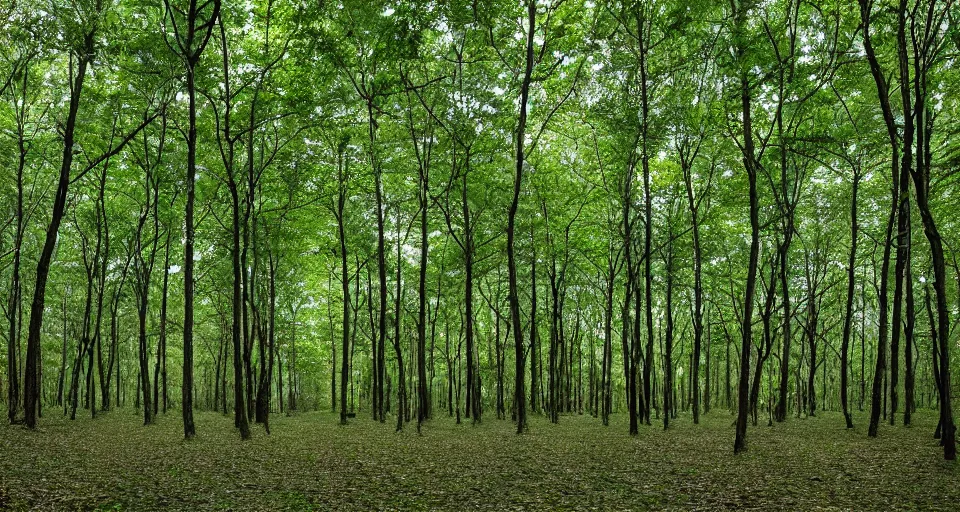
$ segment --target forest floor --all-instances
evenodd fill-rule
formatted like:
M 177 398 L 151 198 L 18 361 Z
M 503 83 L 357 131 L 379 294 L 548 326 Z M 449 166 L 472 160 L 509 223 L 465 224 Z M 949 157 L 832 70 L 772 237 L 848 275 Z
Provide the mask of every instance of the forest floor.
M 0 427 L 0 509 L 81 510 L 545 510 L 730 509 L 932 509 L 955 510 L 960 506 L 960 470 L 945 461 L 932 433 L 936 418 L 932 412 L 920 413 L 911 428 L 882 426 L 877 440 L 866 437 L 866 414 L 855 415 L 856 429 L 847 431 L 838 413 L 749 428 L 747 453 L 734 457 L 732 417 L 727 411 L 712 411 L 697 426 L 683 413 L 665 433 L 659 420 L 631 439 L 623 415 L 614 416 L 608 428 L 589 416 L 562 416 L 558 426 L 534 415 L 527 435 L 516 436 L 512 423 L 487 416 L 481 425 L 459 424 L 444 416 L 426 423 L 420 436 L 412 424 L 398 435 L 391 420 L 381 425 L 363 416 L 342 427 L 330 413 L 305 413 L 290 417 L 273 415 L 270 436 L 257 426 L 252 441 L 240 442 L 231 418 L 213 413 L 197 413 L 197 438 L 185 443 L 178 412 L 159 417 L 158 424 L 144 428 L 132 409 L 72 422 L 50 412 L 35 432 L 16 426 Z

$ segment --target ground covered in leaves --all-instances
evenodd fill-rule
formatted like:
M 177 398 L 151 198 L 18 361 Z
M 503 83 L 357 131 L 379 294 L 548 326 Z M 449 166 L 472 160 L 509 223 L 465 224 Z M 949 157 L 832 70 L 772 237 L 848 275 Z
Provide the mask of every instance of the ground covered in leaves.
M 132 409 L 72 422 L 50 413 L 35 432 L 16 426 L 0 427 L 0 508 L 54 510 L 374 510 L 388 509 L 495 510 L 624 510 L 678 508 L 849 509 L 957 509 L 960 505 L 960 474 L 954 464 L 944 462 L 932 433 L 936 418 L 932 413 L 919 414 L 912 428 L 883 426 L 878 440 L 866 437 L 866 415 L 856 415 L 857 429 L 846 431 L 841 415 L 826 413 L 817 418 L 791 419 L 782 425 L 750 427 L 748 453 L 734 457 L 732 418 L 727 411 L 714 411 L 698 425 L 682 414 L 665 433 L 657 422 L 631 438 L 621 415 L 607 428 L 589 416 L 563 416 L 556 426 L 534 415 L 528 434 L 517 436 L 510 421 L 485 419 L 482 425 L 458 424 L 446 417 L 431 420 L 418 436 L 414 425 L 396 434 L 390 421 L 383 425 L 361 417 L 344 427 L 329 413 L 304 413 L 291 417 L 273 416 L 270 436 L 257 427 L 252 440 L 241 443 L 230 418 L 213 413 L 197 413 L 197 438 L 184 442 L 178 412 L 159 417 L 158 424 L 144 428 Z

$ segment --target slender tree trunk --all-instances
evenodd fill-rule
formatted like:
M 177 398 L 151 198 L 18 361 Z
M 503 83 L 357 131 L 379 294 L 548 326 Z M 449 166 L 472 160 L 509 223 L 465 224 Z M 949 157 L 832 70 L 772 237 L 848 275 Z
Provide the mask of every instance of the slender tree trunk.
M 692 240 L 693 244 L 694 299 L 692 319 L 694 335 L 694 342 L 691 366 L 691 388 L 693 423 L 699 425 L 700 409 L 700 366 L 703 332 L 703 295 L 702 272 L 702 251 L 700 239 L 700 228 L 698 206 L 698 200 L 694 195 L 692 163 L 684 156 L 682 163 L 688 206 L 691 217 Z M 709 367 L 708 365 L 706 376 L 707 386 L 709 390 Z M 709 398 L 707 395 L 706 400 L 705 412 L 709 410 Z M 709 349 L 707 359 L 709 360 Z
M 148 171 L 146 175 L 146 204 L 140 218 L 137 230 L 136 241 L 135 266 L 138 324 L 138 346 L 140 381 L 142 386 L 144 412 L 144 426 L 153 423 L 154 405 L 152 400 L 149 370 L 149 353 L 147 335 L 147 318 L 149 303 L 150 280 L 156 249 L 156 238 L 158 234 L 154 232 L 154 240 L 152 252 L 147 261 L 143 256 L 143 244 L 144 228 L 147 218 L 151 211 L 151 190 L 152 174 Z
M 346 242 L 344 213 L 346 200 L 346 180 L 347 172 L 345 168 L 344 156 L 345 144 L 341 144 L 338 153 L 338 168 L 340 172 L 339 181 L 340 185 L 336 209 L 338 226 L 341 280 L 343 301 L 342 308 L 341 374 L 340 385 L 340 423 L 343 425 L 347 424 L 347 388 L 350 371 L 350 315 L 351 311 L 350 300 L 350 279 L 348 271 L 348 258 Z M 378 190 L 380 185 L 377 179 Z
M 298 307 L 292 307 L 292 313 L 291 332 L 289 354 L 289 361 L 287 371 L 287 414 L 290 415 L 298 410 L 296 371 L 296 359 L 297 353 L 296 348 L 297 334 L 296 332 Z M 335 381 L 334 375 L 331 375 L 331 379 L 334 385 L 331 390 L 331 399 L 334 405 L 332 413 L 335 410 L 335 402 L 336 398 Z M 336 365 L 335 356 L 336 351 L 331 342 L 331 350 L 333 357 L 333 364 L 331 368 L 331 373 L 334 374 Z
M 167 357 L 166 345 L 167 343 L 167 323 L 168 301 L 170 266 L 170 236 L 171 232 L 168 227 L 167 232 L 165 253 L 160 316 L 158 358 L 162 382 L 162 413 L 166 414 L 168 406 Z
M 604 321 L 604 331 L 603 352 L 601 366 L 601 402 L 600 407 L 603 426 L 609 425 L 609 416 L 611 412 L 611 400 L 610 391 L 611 387 L 612 337 L 613 297 L 616 271 L 612 256 L 608 255 L 607 273 L 605 286 Z
M 773 338 L 772 319 L 777 279 L 776 257 L 771 260 L 769 281 L 765 285 L 765 298 L 763 311 L 760 313 L 763 327 L 762 340 L 762 345 L 757 348 L 757 363 L 755 367 L 750 396 L 750 408 L 754 426 L 758 425 L 758 406 L 763 370 L 763 365 L 767 360 L 772 350 Z
M 382 171 L 378 157 L 377 142 L 377 124 L 374 112 L 374 98 L 368 95 L 366 99 L 368 122 L 369 153 L 375 181 L 375 202 L 377 222 L 377 258 L 379 291 L 377 341 L 381 358 L 378 370 L 381 383 L 385 372 L 385 360 L 384 351 L 387 326 L 386 322 L 387 312 L 387 287 L 384 226 Z M 400 341 L 398 337 L 394 342 L 399 362 L 400 360 Z M 397 431 L 402 429 L 402 419 L 398 419 Z M 399 310 L 395 321 L 399 322 Z M 381 410 L 381 422 L 385 419 Z M 398 259 L 398 270 L 400 264 Z
M 648 148 L 648 119 L 649 115 L 648 82 L 646 57 L 647 51 L 646 44 L 649 36 L 645 28 L 647 22 L 644 14 L 637 22 L 638 29 L 640 85 L 641 99 L 641 164 L 643 176 L 644 208 L 644 287 L 646 330 L 647 338 L 643 369 L 643 386 L 644 422 L 650 426 L 650 410 L 653 402 L 652 381 L 652 371 L 654 364 L 653 346 L 654 342 L 653 330 L 652 261 L 652 206 L 651 183 Z
M 193 59 L 187 66 L 188 120 L 187 153 L 187 167 L 185 179 L 186 189 L 184 258 L 184 299 L 183 346 L 182 405 L 181 403 L 185 439 L 192 439 L 195 435 L 195 428 L 193 416 L 193 344 L 194 310 L 194 237 L 195 228 L 194 219 L 196 160 L 197 135 L 196 130 L 196 97 L 194 68 L 198 59 Z M 193 19 L 190 27 L 192 31 L 195 20 L 195 10 L 192 9 Z M 235 358 L 240 357 L 235 352 Z
M 27 427 L 32 429 L 36 427 L 40 395 L 39 365 L 41 333 L 45 299 L 45 294 L 50 265 L 58 234 L 59 227 L 65 210 L 72 165 L 74 145 L 74 138 L 78 109 L 89 58 L 93 55 L 95 33 L 89 32 L 85 35 L 83 49 L 77 60 L 76 74 L 71 73 L 71 90 L 68 112 L 63 132 L 63 147 L 61 165 L 50 222 L 47 229 L 44 242 L 37 265 L 37 272 L 31 308 L 24 378 L 24 419 Z M 71 72 L 73 62 L 71 56 Z
M 859 227 L 857 215 L 860 178 L 860 171 L 855 168 L 853 178 L 850 207 L 851 219 L 851 239 L 847 270 L 847 285 L 845 311 L 843 322 L 843 335 L 841 347 L 841 380 L 840 384 L 841 404 L 846 424 L 846 428 L 850 429 L 854 427 L 848 404 L 849 347 L 852 327 L 853 305 L 855 286 L 855 270 Z
M 812 278 L 808 277 L 807 318 L 807 323 L 806 332 L 810 354 L 810 360 L 808 368 L 807 390 L 808 400 L 808 414 L 811 418 L 816 415 L 817 403 L 815 389 L 815 377 L 818 364 L 817 359 L 817 332 L 819 325 L 819 312 L 815 295 L 817 286 L 813 281 L 818 278 L 814 275 Z M 811 263 L 808 263 L 808 270 Z M 813 272 L 817 272 L 814 268 Z
M 261 354 L 260 369 L 257 392 L 256 411 L 257 422 L 264 424 L 266 434 L 270 433 L 269 421 L 272 393 L 272 382 L 274 362 L 276 283 L 276 270 L 277 262 L 271 247 L 268 257 L 268 287 L 269 291 L 267 319 L 266 337 L 261 336 Z
M 64 400 L 64 390 L 66 373 L 67 353 L 67 341 L 68 337 L 67 324 L 67 297 L 70 291 L 68 286 L 62 298 L 62 344 L 60 369 L 58 378 L 57 397 L 57 404 L 64 407 L 64 414 L 66 414 L 66 404 Z
M 242 276 L 241 255 L 240 226 L 239 199 L 236 182 L 230 178 L 230 190 L 233 207 L 232 244 L 232 265 L 233 269 L 232 290 L 232 308 L 231 337 L 233 348 L 234 370 L 234 411 L 235 427 L 239 429 L 241 438 L 245 440 L 250 438 L 250 434 L 244 390 L 244 380 L 242 348 L 243 341 L 241 332 L 243 303 L 241 288 L 243 280 Z
M 905 144 L 901 159 L 899 203 L 897 218 L 897 244 L 895 268 L 895 277 L 891 324 L 892 332 L 890 347 L 891 354 L 889 382 L 890 394 L 890 413 L 888 417 L 890 425 L 895 425 L 895 416 L 899 408 L 899 371 L 900 367 L 899 356 L 900 342 L 904 315 L 903 308 L 904 292 L 906 287 L 907 267 L 910 256 L 910 242 L 909 238 L 910 210 L 909 192 L 910 176 L 909 171 L 912 164 L 912 151 L 909 144 Z M 913 129 L 913 121 L 905 121 L 904 136 L 906 140 L 911 140 Z M 907 316 L 912 317 L 912 311 L 908 311 Z M 909 340 L 905 340 L 905 345 L 909 345 Z
M 624 191 L 622 221 L 622 227 L 624 234 L 624 243 L 623 248 L 625 259 L 625 267 L 627 272 L 624 295 L 624 301 L 621 314 L 622 318 L 621 343 L 623 358 L 624 379 L 630 435 L 638 435 L 638 412 L 636 407 L 638 391 L 637 386 L 636 356 L 639 351 L 639 334 L 636 330 L 636 325 L 631 329 L 630 307 L 633 294 L 639 292 L 635 280 L 638 273 L 639 264 L 635 264 L 633 260 L 633 242 L 632 237 L 633 223 L 632 219 L 633 201 L 632 194 L 635 165 L 635 159 L 632 152 L 627 164 L 623 187 Z M 639 308 L 633 313 L 637 318 L 640 314 Z M 648 400 L 648 396 L 644 394 L 643 399 L 645 404 Z M 649 191 L 645 188 L 645 193 Z M 649 218 L 644 219 L 648 222 Z
M 663 404 L 665 413 L 663 418 L 664 430 L 669 429 L 669 420 L 675 407 L 674 398 L 674 372 L 672 355 L 674 338 L 673 299 L 673 271 L 673 233 L 671 228 L 668 234 L 670 241 L 667 249 L 665 274 L 666 284 L 666 308 L 665 312 L 666 320 L 665 345 L 663 354 L 664 362 L 664 369 Z
M 514 338 L 515 358 L 515 380 L 514 399 L 517 421 L 517 433 L 523 433 L 527 427 L 525 392 L 523 336 L 519 302 L 515 241 L 515 220 L 519 203 L 524 165 L 527 116 L 527 104 L 534 62 L 534 49 L 536 6 L 535 1 L 527 0 L 526 62 L 520 97 L 520 110 L 517 127 L 516 146 L 516 165 L 514 177 L 512 200 L 508 211 L 507 232 L 507 245 L 509 296 L 510 312 Z
M 531 361 L 530 365 L 531 377 L 530 410 L 534 413 L 539 412 L 539 406 L 537 398 L 539 394 L 538 375 L 537 367 L 539 346 L 537 323 L 537 296 L 536 263 L 537 259 L 536 244 L 533 235 L 533 230 L 531 227 L 531 246 L 533 250 L 531 261 L 531 301 L 529 322 L 530 326 L 530 355 Z
M 711 356 L 712 351 L 711 350 L 712 341 L 711 332 L 711 325 L 708 312 L 705 323 L 706 343 L 705 379 L 704 380 L 706 385 L 703 391 L 703 413 L 706 414 L 710 412 L 711 404 L 712 387 L 711 384 L 711 369 L 712 365 Z
M 904 282 L 905 290 L 904 349 L 905 357 L 904 400 L 903 419 L 904 425 L 911 425 L 912 413 L 915 409 L 915 361 L 914 350 L 915 342 L 914 338 L 915 322 L 915 306 L 912 269 L 912 226 L 908 222 L 908 228 L 907 240 L 909 245 L 906 264 Z
M 752 127 L 751 102 L 751 92 L 746 70 L 742 69 L 740 78 L 743 125 L 743 158 L 749 181 L 749 190 L 751 237 L 750 250 L 743 307 L 742 324 L 742 335 L 740 357 L 740 373 L 738 391 L 738 411 L 734 449 L 735 454 L 746 450 L 746 435 L 748 408 L 750 351 L 752 336 L 753 300 L 754 299 L 759 252 L 759 204 L 757 188 L 757 166 Z M 734 13 L 739 31 L 743 29 L 745 14 L 742 9 Z M 739 58 L 743 59 L 743 48 L 738 48 Z
M 185 181 L 186 189 L 184 259 L 183 375 L 182 384 L 182 411 L 185 439 L 192 439 L 195 435 L 195 426 L 193 416 L 193 338 L 194 316 L 194 235 L 195 231 L 194 218 L 197 132 L 196 127 L 196 101 L 195 70 L 201 54 L 209 41 L 220 14 L 221 0 L 211 0 L 198 5 L 198 0 L 189 0 L 189 7 L 185 10 L 172 8 L 169 0 L 164 0 L 165 20 L 170 19 L 173 24 L 175 43 L 179 48 L 185 64 L 186 84 L 188 101 L 187 162 Z M 206 22 L 200 19 L 200 11 L 210 6 L 210 14 Z M 174 17 L 185 11 L 184 22 L 178 25 Z
M 936 299 L 937 335 L 939 363 L 941 444 L 944 448 L 944 460 L 956 460 L 956 429 L 952 412 L 950 353 L 950 315 L 948 307 L 946 265 L 943 242 L 929 204 L 930 170 L 930 162 L 931 158 L 930 141 L 932 130 L 932 114 L 924 104 L 926 89 L 925 75 L 918 75 L 915 79 L 918 83 L 918 103 L 920 107 L 917 112 L 921 121 L 918 147 L 921 155 L 921 164 L 911 171 L 916 193 L 916 200 L 925 234 L 930 246 L 934 280 L 933 285 Z
M 884 242 L 880 276 L 880 285 L 878 294 L 879 310 L 879 337 L 877 343 L 877 354 L 872 389 L 872 403 L 868 435 L 876 438 L 881 410 L 886 404 L 882 399 L 884 379 L 886 371 L 886 345 L 888 340 L 889 322 L 888 311 L 889 303 L 888 299 L 889 265 L 894 226 L 899 206 L 900 174 L 900 155 L 898 130 L 888 95 L 889 91 L 885 77 L 877 59 L 872 43 L 871 28 L 871 10 L 872 3 L 867 0 L 859 0 L 864 50 L 870 65 L 871 73 L 877 86 L 880 106 L 887 129 L 891 152 L 891 175 L 893 181 L 891 203 Z
M 426 351 L 427 291 L 426 286 L 429 242 L 427 218 L 429 199 L 428 171 L 425 167 L 425 162 L 421 160 L 420 169 L 420 232 L 421 230 L 418 292 L 419 304 L 418 310 L 417 333 L 418 352 L 417 362 L 418 384 L 418 404 L 417 431 L 419 432 L 423 423 L 427 418 L 430 405 L 429 385 L 426 368 Z
M 11 424 L 19 422 L 20 400 L 20 361 L 19 352 L 22 317 L 22 287 L 20 279 L 21 253 L 25 225 L 23 199 L 23 175 L 26 164 L 27 153 L 22 120 L 18 120 L 18 159 L 16 175 L 16 186 L 17 194 L 15 216 L 16 221 L 14 236 L 13 259 L 7 314 L 9 324 L 7 350 L 7 364 L 8 392 L 7 397 L 8 419 Z M 24 87 L 22 92 L 25 96 L 26 83 L 28 75 L 24 69 Z M 58 397 L 62 395 L 62 391 L 58 390 Z M 18 117 L 23 115 L 21 110 Z
M 466 393 L 466 416 L 473 419 L 473 425 L 481 422 L 480 389 L 475 359 L 475 333 L 473 295 L 474 291 L 473 271 L 474 261 L 473 232 L 469 204 L 467 198 L 467 178 L 465 173 L 462 180 L 461 193 L 461 204 L 464 224 L 465 294 L 464 302 L 466 353 L 467 366 L 466 371 L 467 376 Z M 467 157 L 467 166 L 469 169 L 469 151 Z
M 398 391 L 397 416 L 397 422 L 396 431 L 398 432 L 402 430 L 405 417 L 407 413 L 407 402 L 405 372 L 400 336 L 401 332 L 402 279 L 401 278 L 402 260 L 401 251 L 402 243 L 398 229 L 397 244 L 396 281 L 393 345 L 397 362 L 398 380 L 397 393 Z

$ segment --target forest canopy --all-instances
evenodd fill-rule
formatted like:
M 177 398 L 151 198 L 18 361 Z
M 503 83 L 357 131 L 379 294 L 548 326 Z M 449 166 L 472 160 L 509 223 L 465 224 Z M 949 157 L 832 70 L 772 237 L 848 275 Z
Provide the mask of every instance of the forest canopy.
M 868 435 L 877 436 L 881 423 L 909 425 L 916 411 L 933 411 L 945 459 L 957 457 L 952 409 L 960 295 L 958 200 L 960 8 L 951 0 L 767 1 L 460 0 L 420 1 L 23 0 L 0 6 L 0 308 L 3 312 L 2 388 L 10 422 L 34 428 L 48 415 L 92 415 L 133 404 L 147 425 L 169 411 L 180 411 L 186 439 L 197 435 L 193 410 L 229 411 L 243 440 L 258 423 L 269 433 L 271 414 L 333 409 L 345 425 L 358 415 L 404 429 L 447 415 L 475 423 L 510 418 L 521 435 L 531 416 L 591 415 L 605 426 L 614 412 L 627 415 L 630 435 L 655 422 L 665 429 L 718 409 L 736 411 L 735 453 L 747 449 L 747 426 L 838 410 L 851 429 L 855 411 L 869 410 Z

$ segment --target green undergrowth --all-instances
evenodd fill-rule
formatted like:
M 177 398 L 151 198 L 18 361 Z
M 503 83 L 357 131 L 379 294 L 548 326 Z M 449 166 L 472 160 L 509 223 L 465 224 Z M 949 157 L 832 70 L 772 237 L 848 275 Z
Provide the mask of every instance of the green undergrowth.
M 956 509 L 960 500 L 960 478 L 954 464 L 942 461 L 942 453 L 932 435 L 936 415 L 922 412 L 911 428 L 882 426 L 877 440 L 866 437 L 866 414 L 855 415 L 857 428 L 846 431 L 839 413 L 749 428 L 747 453 L 734 457 L 732 417 L 726 410 L 706 414 L 698 426 L 682 414 L 665 433 L 658 421 L 630 438 L 624 416 L 614 416 L 608 428 L 588 416 L 561 416 L 558 426 L 534 415 L 527 434 L 516 436 L 511 422 L 488 417 L 481 425 L 458 424 L 444 416 L 427 422 L 418 436 L 415 425 L 395 434 L 392 420 L 383 425 L 361 416 L 344 427 L 330 413 L 303 413 L 292 417 L 272 416 L 270 436 L 258 426 L 251 441 L 240 442 L 231 418 L 213 413 L 197 413 L 197 438 L 183 441 L 179 412 L 160 417 L 157 424 L 144 428 L 133 410 L 122 410 L 71 422 L 56 415 L 43 418 L 36 432 L 17 426 L 0 427 L 0 508 L 54 510 L 547 510 L 725 509 Z

